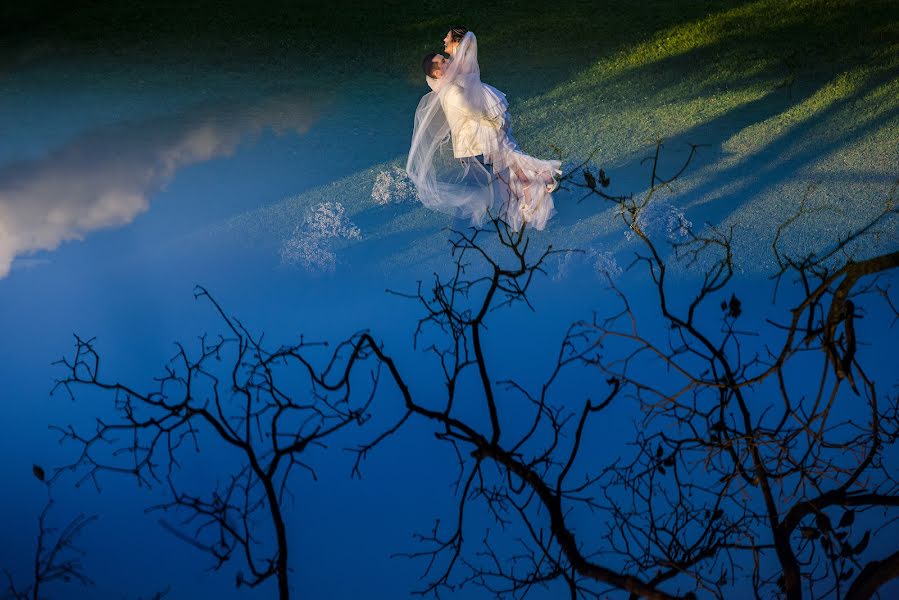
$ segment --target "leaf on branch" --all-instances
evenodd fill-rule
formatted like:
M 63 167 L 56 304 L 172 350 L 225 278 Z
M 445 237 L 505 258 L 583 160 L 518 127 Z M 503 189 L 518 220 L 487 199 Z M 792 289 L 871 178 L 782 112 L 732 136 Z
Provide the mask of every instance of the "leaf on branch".
M 870 539 L 870 532 L 868 529 L 865 533 L 860 541 L 853 549 L 853 553 L 857 555 L 862 553 L 867 547 Z
M 819 530 L 823 532 L 829 531 L 833 528 L 830 519 L 826 514 L 822 512 L 818 512 L 816 515 L 816 524 Z
M 40 466 L 35 464 L 32 469 L 34 475 L 40 482 L 45 482 L 46 478 L 44 469 Z
M 847 510 L 842 516 L 837 527 L 841 528 L 850 527 L 854 523 L 855 517 L 855 512 L 851 510 Z
M 610 184 L 610 179 L 606 175 L 605 171 L 603 169 L 599 169 L 599 181 L 600 185 L 604 188 L 608 187 Z
M 588 188 L 592 190 L 596 190 L 596 182 L 595 178 L 592 173 L 588 169 L 584 169 L 583 173 L 585 182 Z
M 742 313 L 742 304 L 740 300 L 732 293 L 732 295 L 727 306 L 728 310 L 728 316 L 735 319 L 739 317 Z

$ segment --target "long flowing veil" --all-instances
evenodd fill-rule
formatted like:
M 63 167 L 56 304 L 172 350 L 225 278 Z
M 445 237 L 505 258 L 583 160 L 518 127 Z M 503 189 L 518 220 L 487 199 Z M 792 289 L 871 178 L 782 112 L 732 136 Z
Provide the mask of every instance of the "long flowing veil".
M 481 225 L 487 213 L 504 218 L 516 230 L 526 221 L 541 230 L 555 210 L 547 184 L 559 170 L 560 161 L 545 161 L 522 154 L 511 134 L 509 126 L 508 105 L 504 94 L 481 81 L 477 55 L 477 39 L 471 31 L 463 38 L 440 79 L 426 78 L 431 91 L 422 98 L 415 113 L 413 134 L 406 170 L 423 204 L 432 209 L 470 220 L 473 225 Z M 460 139 L 454 141 L 446 109 L 460 105 L 469 116 L 455 133 Z M 473 153 L 483 155 L 483 162 L 468 157 Z
M 413 134 L 406 170 L 415 186 L 422 203 L 432 209 L 471 220 L 472 224 L 481 225 L 488 210 L 494 209 L 495 197 L 491 173 L 478 160 L 461 160 L 455 156 L 450 127 L 443 106 L 451 94 L 463 96 L 452 100 L 462 100 L 479 109 L 501 115 L 506 111 L 505 96 L 494 97 L 494 102 L 500 101 L 497 106 L 487 107 L 488 99 L 482 84 L 477 59 L 477 42 L 473 32 L 467 32 L 440 79 L 426 78 L 432 90 L 421 99 L 415 113 Z

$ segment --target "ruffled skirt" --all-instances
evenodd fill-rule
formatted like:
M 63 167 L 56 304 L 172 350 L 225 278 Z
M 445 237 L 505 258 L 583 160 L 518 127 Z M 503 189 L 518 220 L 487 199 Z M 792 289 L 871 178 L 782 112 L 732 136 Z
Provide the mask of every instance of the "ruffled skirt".
M 484 151 L 484 163 L 493 165 L 495 204 L 493 209 L 494 215 L 502 217 L 515 231 L 520 230 L 524 223 L 537 230 L 543 230 L 555 211 L 552 193 L 556 187 L 556 177 L 561 175 L 561 161 L 540 159 L 523 153 L 511 133 L 509 125 L 509 115 L 505 112 L 502 124 L 496 129 L 482 128 L 480 144 Z

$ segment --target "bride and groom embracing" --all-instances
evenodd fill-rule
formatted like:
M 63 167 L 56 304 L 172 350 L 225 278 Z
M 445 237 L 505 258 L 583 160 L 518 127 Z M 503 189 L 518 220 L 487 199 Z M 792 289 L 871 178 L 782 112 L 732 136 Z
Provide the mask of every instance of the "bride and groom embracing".
M 541 231 L 554 212 L 552 193 L 557 185 L 556 176 L 561 174 L 560 161 L 538 159 L 522 152 L 511 133 L 507 101 L 503 93 L 481 81 L 477 57 L 477 41 L 475 35 L 463 27 L 455 27 L 446 34 L 444 47 L 449 59 L 435 52 L 424 56 L 422 66 L 431 91 L 421 99 L 415 114 L 412 142 L 406 168 L 422 202 L 430 208 L 468 219 L 475 225 L 481 225 L 487 215 L 502 218 L 515 230 L 520 230 L 525 224 Z

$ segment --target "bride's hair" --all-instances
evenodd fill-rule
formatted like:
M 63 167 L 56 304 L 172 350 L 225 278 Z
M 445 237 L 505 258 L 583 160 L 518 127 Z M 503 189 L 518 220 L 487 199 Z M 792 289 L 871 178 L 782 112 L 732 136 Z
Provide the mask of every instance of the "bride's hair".
M 453 41 L 457 42 L 461 42 L 468 30 L 466 27 L 460 26 L 455 26 L 450 29 L 450 33 Z
M 438 54 L 433 52 L 425 55 L 422 61 L 422 67 L 424 74 L 428 77 L 433 77 L 433 71 L 435 70 L 436 66 L 433 60 Z

